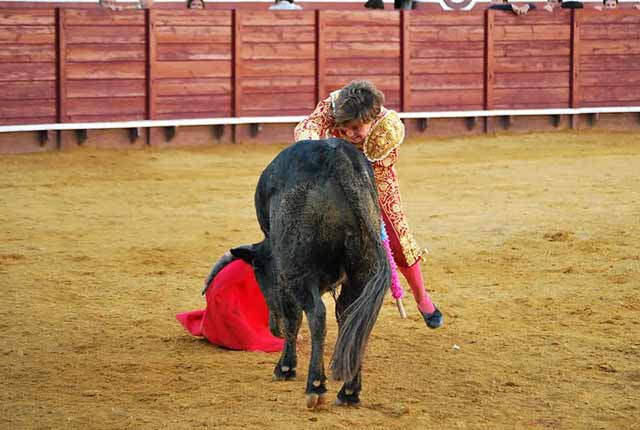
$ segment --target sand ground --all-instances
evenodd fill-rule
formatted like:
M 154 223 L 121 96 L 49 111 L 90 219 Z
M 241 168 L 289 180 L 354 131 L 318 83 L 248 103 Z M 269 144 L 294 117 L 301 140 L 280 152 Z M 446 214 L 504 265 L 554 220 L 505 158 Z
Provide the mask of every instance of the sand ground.
M 358 408 L 343 408 L 330 404 L 316 411 L 305 410 L 303 389 L 309 353 L 308 330 L 299 347 L 299 379 L 288 383 L 270 381 L 277 354 L 227 351 L 187 335 L 174 319 L 174 313 L 204 307 L 199 291 L 213 261 L 231 246 L 261 240 L 253 208 L 253 193 L 258 174 L 283 146 L 220 145 L 204 149 L 113 151 L 82 149 L 73 152 L 2 156 L 0 164 L 0 429 L 206 429 L 640 429 L 640 134 L 589 132 L 521 135 L 405 142 L 397 165 L 406 212 L 415 237 L 432 252 L 423 270 L 434 299 L 445 313 L 446 327 L 427 331 L 410 297 L 406 301 L 409 319 L 400 320 L 391 297 L 386 301 L 371 339 L 364 367 L 363 405 Z M 332 352 L 336 323 L 329 317 L 327 362 Z M 338 382 L 329 382 L 331 398 L 338 391 Z M 333 299 L 326 297 L 329 315 L 333 315 Z

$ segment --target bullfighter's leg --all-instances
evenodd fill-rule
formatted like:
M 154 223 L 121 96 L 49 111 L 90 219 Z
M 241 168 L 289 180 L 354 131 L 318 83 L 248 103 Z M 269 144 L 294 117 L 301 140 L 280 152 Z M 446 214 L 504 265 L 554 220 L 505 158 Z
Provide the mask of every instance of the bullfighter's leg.
M 291 380 L 296 378 L 297 357 L 296 352 L 297 335 L 302 321 L 302 311 L 295 301 L 287 297 L 283 297 L 283 312 L 281 321 L 284 330 L 285 346 L 280 358 L 274 370 L 273 380 Z
M 421 260 L 419 259 L 409 265 L 404 255 L 399 234 L 394 224 L 387 213 L 383 209 L 382 213 L 385 226 L 395 261 L 399 270 L 404 276 L 412 291 L 418 308 L 429 328 L 437 328 L 442 325 L 444 319 L 442 314 L 433 303 L 431 298 L 425 287 L 421 269 Z M 404 214 L 398 212 L 397 217 L 404 217 Z
M 348 280 L 344 282 L 341 288 L 341 292 L 337 299 L 335 310 L 339 330 L 342 323 L 345 311 L 356 299 L 360 294 L 362 290 L 362 283 L 357 282 L 357 277 L 351 276 Z M 337 395 L 336 402 L 337 405 L 353 406 L 359 405 L 360 401 L 359 396 L 361 389 L 361 369 L 358 369 L 355 377 L 351 380 L 345 382 Z
M 307 297 L 304 309 L 307 316 L 310 332 L 312 345 L 306 390 L 306 406 L 311 409 L 324 402 L 325 395 L 327 391 L 326 384 L 326 378 L 324 368 L 324 351 L 326 332 L 326 309 L 322 299 L 318 288 L 311 288 L 310 293 Z

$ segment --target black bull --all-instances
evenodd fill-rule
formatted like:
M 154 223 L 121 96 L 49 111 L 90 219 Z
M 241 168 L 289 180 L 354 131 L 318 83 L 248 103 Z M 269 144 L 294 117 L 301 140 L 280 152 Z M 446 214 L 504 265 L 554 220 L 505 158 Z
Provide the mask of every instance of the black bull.
M 296 377 L 296 341 L 304 310 L 309 324 L 312 346 L 306 389 L 306 404 L 311 408 L 323 402 L 327 390 L 323 359 L 326 331 L 326 311 L 321 295 L 341 285 L 335 308 L 339 330 L 331 365 L 334 379 L 346 381 L 337 396 L 337 404 L 358 404 L 360 398 L 362 361 L 367 342 L 390 284 L 391 272 L 381 237 L 381 216 L 372 168 L 362 153 L 350 143 L 337 139 L 298 142 L 282 151 L 264 170 L 259 180 L 255 195 L 257 217 L 265 238 L 257 244 L 235 248 L 214 267 L 209 280 L 230 261 L 239 258 L 251 263 L 270 312 L 270 328 L 273 334 L 286 339 L 285 348 L 274 370 L 274 379 L 287 380 Z

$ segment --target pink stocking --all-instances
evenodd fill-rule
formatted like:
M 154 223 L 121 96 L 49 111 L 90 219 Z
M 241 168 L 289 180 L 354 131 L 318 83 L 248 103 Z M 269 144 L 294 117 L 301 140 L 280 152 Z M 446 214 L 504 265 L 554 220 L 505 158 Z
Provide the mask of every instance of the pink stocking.
M 399 271 L 400 270 L 410 286 L 419 310 L 423 313 L 431 313 L 435 311 L 435 307 L 429 295 L 425 289 L 422 274 L 420 268 L 420 261 L 418 261 L 409 267 L 402 267 L 398 266 Z

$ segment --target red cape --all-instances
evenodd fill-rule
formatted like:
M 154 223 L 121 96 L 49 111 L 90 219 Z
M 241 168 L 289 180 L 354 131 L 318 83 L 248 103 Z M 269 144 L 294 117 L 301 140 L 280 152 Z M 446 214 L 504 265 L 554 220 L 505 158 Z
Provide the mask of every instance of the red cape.
M 206 295 L 206 309 L 177 314 L 176 318 L 188 332 L 195 336 L 203 336 L 214 344 L 231 349 L 238 350 L 274 352 L 283 350 L 284 340 L 273 336 L 270 332 L 268 326 L 268 309 L 264 298 L 255 278 L 252 266 L 242 260 L 235 260 L 218 273 L 209 286 Z

